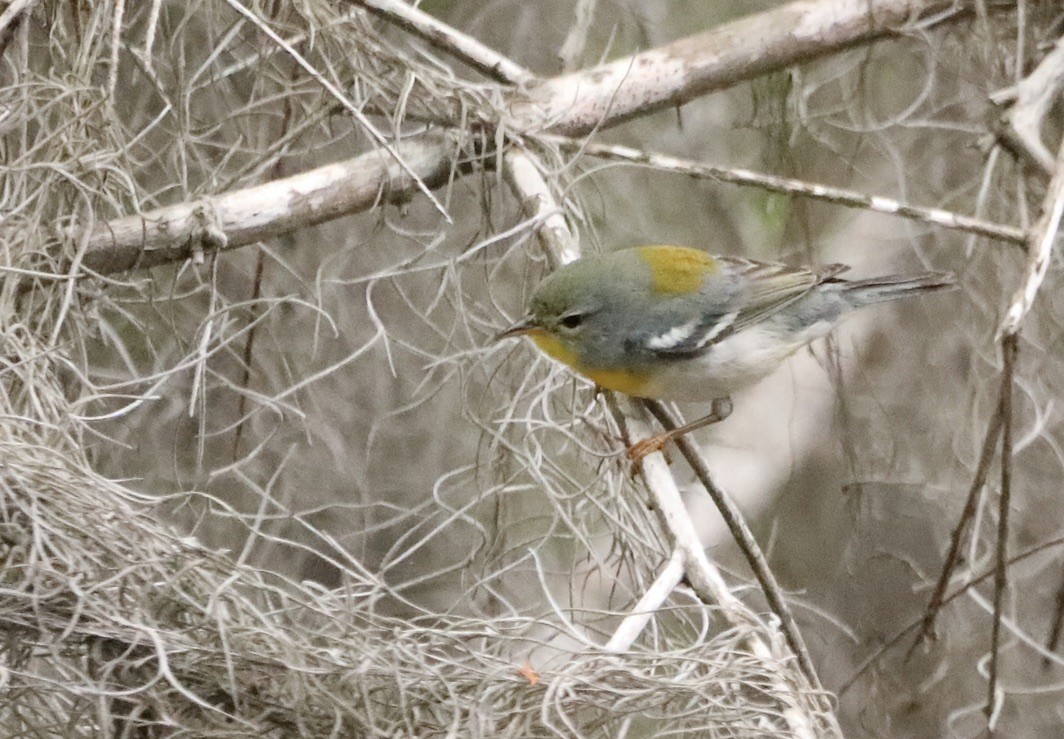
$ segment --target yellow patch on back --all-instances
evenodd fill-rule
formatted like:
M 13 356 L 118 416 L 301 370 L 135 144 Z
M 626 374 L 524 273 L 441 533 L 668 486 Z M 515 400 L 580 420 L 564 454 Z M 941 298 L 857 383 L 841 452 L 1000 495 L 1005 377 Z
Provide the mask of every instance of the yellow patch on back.
M 587 368 L 581 363 L 577 354 L 565 345 L 555 336 L 541 329 L 535 329 L 528 334 L 542 351 L 553 359 L 563 363 L 603 388 L 638 397 L 642 397 L 651 379 L 649 374 L 621 369 L 612 370 Z
M 662 245 L 640 247 L 638 251 L 641 258 L 651 268 L 653 289 L 657 292 L 667 294 L 682 294 L 695 292 L 700 288 L 705 277 L 719 271 L 719 265 L 711 256 L 697 249 L 675 246 Z

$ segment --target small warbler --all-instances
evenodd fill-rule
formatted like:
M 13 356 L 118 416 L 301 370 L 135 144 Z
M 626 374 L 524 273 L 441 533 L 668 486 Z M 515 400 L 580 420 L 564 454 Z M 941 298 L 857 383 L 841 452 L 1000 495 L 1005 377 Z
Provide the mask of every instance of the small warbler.
M 554 271 L 535 289 L 527 316 L 497 335 L 495 340 L 527 334 L 545 353 L 605 388 L 636 397 L 678 401 L 714 401 L 714 414 L 634 446 L 628 453 L 636 459 L 663 447 L 667 440 L 718 420 L 730 413 L 730 393 L 764 378 L 800 348 L 829 333 L 843 316 L 866 305 L 954 286 L 953 276 L 939 272 L 848 281 L 837 276 L 849 267 L 839 264 L 805 268 L 732 257 L 715 257 L 695 248 L 662 245 L 636 247 L 583 258 Z

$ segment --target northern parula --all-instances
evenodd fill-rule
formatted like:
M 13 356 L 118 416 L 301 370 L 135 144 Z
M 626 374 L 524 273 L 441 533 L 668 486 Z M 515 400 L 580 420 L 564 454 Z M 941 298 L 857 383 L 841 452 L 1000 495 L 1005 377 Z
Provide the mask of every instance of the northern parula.
M 725 401 L 734 391 L 764 378 L 800 348 L 829 333 L 842 317 L 859 307 L 954 286 L 953 276 L 941 272 L 905 276 L 893 275 L 851 282 L 838 277 L 848 266 L 797 267 L 733 257 L 714 257 L 698 249 L 663 245 L 634 247 L 580 259 L 554 271 L 535 289 L 527 316 L 497 335 L 496 339 L 527 335 L 547 354 L 603 387 L 637 397 L 677 401 Z M 684 433 L 719 418 L 707 417 L 676 431 Z M 640 453 L 639 457 L 678 434 L 670 433 Z

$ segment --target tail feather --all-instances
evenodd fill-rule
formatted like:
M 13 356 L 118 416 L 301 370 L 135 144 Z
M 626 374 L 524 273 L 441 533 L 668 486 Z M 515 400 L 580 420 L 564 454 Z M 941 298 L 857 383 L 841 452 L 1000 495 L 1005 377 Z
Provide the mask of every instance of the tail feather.
M 956 288 L 956 279 L 952 273 L 929 272 L 924 274 L 910 275 L 893 275 L 863 280 L 843 281 L 840 286 L 844 295 L 857 306 L 862 306 L 901 298 L 921 293 Z

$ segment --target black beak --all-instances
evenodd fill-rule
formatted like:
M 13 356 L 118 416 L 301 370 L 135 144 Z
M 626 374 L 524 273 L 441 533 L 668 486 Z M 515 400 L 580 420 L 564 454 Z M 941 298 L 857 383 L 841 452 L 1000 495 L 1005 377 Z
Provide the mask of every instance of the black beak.
M 505 339 L 526 334 L 537 329 L 534 317 L 530 315 L 525 317 L 499 333 L 493 337 L 492 343 Z

